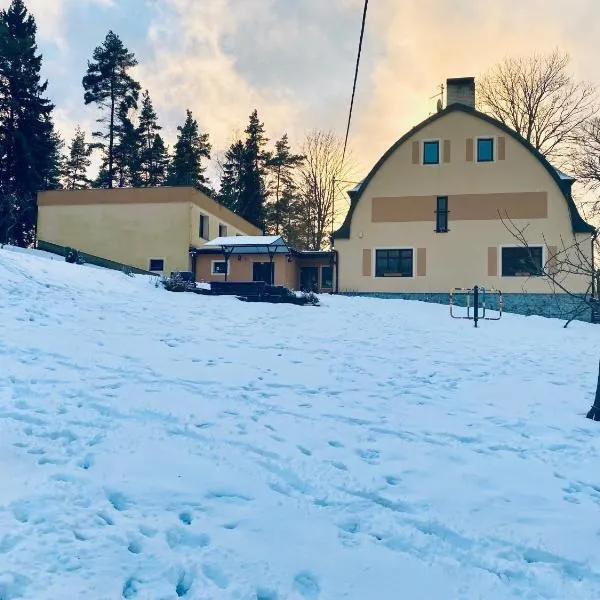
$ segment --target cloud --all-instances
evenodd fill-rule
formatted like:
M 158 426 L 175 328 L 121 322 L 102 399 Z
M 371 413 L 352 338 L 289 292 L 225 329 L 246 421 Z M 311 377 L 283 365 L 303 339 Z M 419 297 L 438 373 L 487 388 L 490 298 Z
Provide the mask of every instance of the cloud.
M 365 54 L 374 53 L 374 37 L 382 46 L 372 70 L 361 72 L 359 100 L 356 109 L 352 140 L 354 148 L 365 148 L 364 159 L 371 164 L 400 136 L 435 110 L 435 95 L 448 77 L 477 76 L 507 55 L 529 54 L 535 51 L 548 52 L 558 46 L 571 53 L 576 76 L 600 81 L 593 58 L 595 54 L 594 44 L 600 32 L 598 3 L 594 0 L 573 0 L 565 12 L 563 0 L 504 0 L 500 2 L 493 0 L 414 1 L 370 3 Z
M 38 29 L 38 40 L 50 44 L 55 45 L 60 51 L 64 52 L 68 50 L 68 45 L 66 37 L 69 5 L 76 2 L 84 4 L 97 5 L 105 7 L 113 7 L 115 0 L 26 0 L 25 4 L 28 10 L 35 18 Z M 11 4 L 10 0 L 0 0 L 0 9 L 7 9 Z

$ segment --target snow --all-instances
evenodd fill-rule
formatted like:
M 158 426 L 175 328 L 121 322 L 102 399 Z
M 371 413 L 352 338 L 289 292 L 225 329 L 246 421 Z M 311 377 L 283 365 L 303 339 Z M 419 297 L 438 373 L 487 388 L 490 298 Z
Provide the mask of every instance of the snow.
M 157 279 L 68 264 L 38 252 L 0 249 L 0 474 L 0 598 L 34 600 L 114 599 L 393 600 L 597 599 L 600 595 L 599 535 L 600 447 L 599 424 L 585 419 L 595 386 L 600 329 L 595 326 L 511 315 L 474 329 L 469 322 L 449 319 L 447 307 L 407 301 L 321 296 L 321 307 L 241 303 L 234 298 L 170 293 L 153 284 Z
M 574 178 L 571 176 L 565 173 L 559 169 L 555 167 L 555 170 L 558 175 L 560 179 L 574 181 Z
M 203 247 L 238 246 L 255 246 L 278 245 L 285 245 L 281 237 L 282 236 L 245 236 L 242 235 L 236 236 L 218 237 L 206 243 Z

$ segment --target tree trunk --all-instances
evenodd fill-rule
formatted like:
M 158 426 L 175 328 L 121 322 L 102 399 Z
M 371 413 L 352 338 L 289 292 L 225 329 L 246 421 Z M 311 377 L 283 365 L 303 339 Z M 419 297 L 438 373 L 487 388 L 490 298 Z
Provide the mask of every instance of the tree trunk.
M 597 385 L 596 390 L 594 403 L 593 405 L 587 414 L 587 418 L 597 421 L 600 421 L 600 363 L 599 365 L 599 369 Z

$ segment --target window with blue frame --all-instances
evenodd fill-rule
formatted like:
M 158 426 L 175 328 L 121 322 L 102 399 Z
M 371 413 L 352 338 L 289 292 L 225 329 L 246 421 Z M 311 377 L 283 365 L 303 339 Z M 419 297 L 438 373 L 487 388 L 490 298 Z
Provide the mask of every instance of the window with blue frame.
M 425 141 L 423 144 L 423 164 L 439 164 L 439 141 Z
M 477 138 L 477 162 L 490 162 L 494 161 L 494 142 L 493 138 Z

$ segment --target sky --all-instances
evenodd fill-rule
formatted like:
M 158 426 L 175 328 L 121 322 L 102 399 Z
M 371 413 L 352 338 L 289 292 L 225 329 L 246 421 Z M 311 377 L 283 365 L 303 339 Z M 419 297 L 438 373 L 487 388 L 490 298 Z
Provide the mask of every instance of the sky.
M 214 157 L 225 150 L 246 125 L 250 112 L 256 108 L 272 143 L 286 131 L 296 147 L 309 129 L 317 128 L 345 134 L 364 0 L 24 0 L 38 24 L 38 43 L 44 58 L 44 74 L 49 80 L 48 93 L 56 105 L 56 124 L 67 141 L 77 124 L 90 133 L 99 114 L 94 106 L 84 106 L 81 81 L 94 48 L 102 43 L 109 29 L 118 34 L 140 62 L 133 74 L 152 97 L 167 142 L 171 145 L 189 107 L 203 130 L 209 133 Z M 435 111 L 436 94 L 447 77 L 478 76 L 504 56 L 553 51 L 556 46 L 570 53 L 575 77 L 600 85 L 600 67 L 596 64 L 597 42 L 600 37 L 600 1 L 591 0 L 372 0 L 369 5 L 360 71 L 349 143 L 357 179 L 364 176 L 381 155 L 406 131 Z M 0 0 L 0 9 L 8 6 L 11 0 Z

